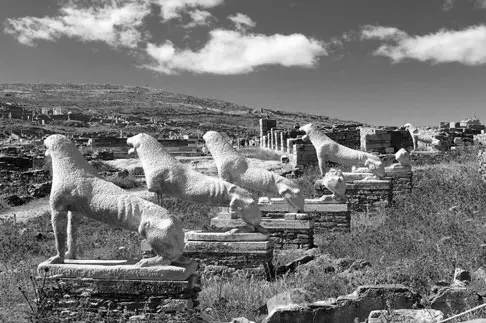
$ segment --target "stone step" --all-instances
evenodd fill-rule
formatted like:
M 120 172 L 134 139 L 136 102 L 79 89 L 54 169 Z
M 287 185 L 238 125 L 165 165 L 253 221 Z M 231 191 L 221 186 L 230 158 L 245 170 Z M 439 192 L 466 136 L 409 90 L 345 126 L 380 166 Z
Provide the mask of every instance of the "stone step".
M 218 232 L 205 232 L 201 230 L 196 230 L 192 231 L 185 232 L 185 241 L 207 241 L 232 242 L 255 241 L 266 241 L 269 239 L 266 235 L 259 233 L 240 233 Z
M 38 267 L 38 275 L 43 277 L 46 273 L 49 276 L 55 276 L 61 278 L 68 278 L 105 279 L 136 280 L 180 281 L 187 280 L 196 270 L 198 266 L 196 262 L 191 262 L 186 265 L 175 266 L 171 265 L 165 265 L 145 267 L 137 267 L 134 262 L 129 262 L 125 260 L 65 260 L 65 264 L 53 264 L 48 261 L 42 262 Z
M 210 253 L 221 252 L 238 254 L 241 253 L 266 253 L 273 250 L 273 242 L 269 241 L 262 241 L 240 242 L 225 242 L 203 241 L 188 241 L 185 245 L 184 252 L 188 254 L 193 253 Z

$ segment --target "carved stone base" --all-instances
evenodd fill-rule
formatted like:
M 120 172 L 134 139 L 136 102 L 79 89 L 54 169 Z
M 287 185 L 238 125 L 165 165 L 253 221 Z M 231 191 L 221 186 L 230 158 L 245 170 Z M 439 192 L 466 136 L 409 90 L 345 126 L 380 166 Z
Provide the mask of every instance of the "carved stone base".
M 346 180 L 346 194 L 350 208 L 354 211 L 367 212 L 377 210 L 382 207 L 385 207 L 391 205 L 393 198 L 393 183 L 391 178 L 386 178 L 381 180 L 365 178 L 363 174 L 359 173 L 343 173 Z M 330 194 L 330 193 L 320 180 L 317 180 L 314 186 L 318 194 Z M 352 181 L 348 183 L 348 174 L 353 174 L 352 176 L 357 177 Z M 361 179 L 357 179 L 361 177 L 364 177 Z
M 306 249 L 312 248 L 314 245 L 313 237 L 314 233 L 314 221 L 311 216 L 305 213 L 267 213 L 262 217 L 261 226 L 270 232 L 270 240 L 273 241 L 275 250 L 286 249 L 295 249 L 299 248 Z M 213 230 L 219 231 L 223 231 L 244 226 L 246 224 L 240 219 L 232 219 L 227 216 L 222 215 L 211 219 L 211 225 Z
M 97 321 L 101 318 L 110 318 L 117 321 L 128 320 L 131 316 L 144 314 L 159 319 L 169 319 L 173 322 L 184 322 L 196 315 L 197 300 L 200 289 L 199 276 L 194 273 L 198 265 L 192 264 L 183 267 L 167 266 L 158 266 L 142 268 L 138 268 L 124 261 L 71 261 L 67 264 L 55 265 L 45 262 L 38 266 L 38 276 L 36 280 L 41 302 L 43 302 L 41 314 L 47 317 L 59 318 L 63 317 L 76 318 L 82 318 L 88 321 Z
M 312 219 L 314 223 L 313 226 L 313 233 L 334 232 L 349 232 L 351 219 L 348 203 L 331 199 L 326 200 L 318 198 L 320 199 L 305 199 L 304 211 L 307 215 L 307 219 Z M 260 199 L 259 202 L 260 209 L 264 217 L 271 216 L 278 216 L 285 217 L 288 209 L 286 203 L 273 198 L 271 199 Z
M 185 244 L 184 255 L 189 258 L 199 261 L 204 270 L 209 269 L 214 272 L 220 272 L 236 270 L 244 270 L 249 272 L 268 276 L 273 258 L 273 244 L 266 235 L 259 233 L 238 233 L 216 232 L 190 231 L 185 233 Z

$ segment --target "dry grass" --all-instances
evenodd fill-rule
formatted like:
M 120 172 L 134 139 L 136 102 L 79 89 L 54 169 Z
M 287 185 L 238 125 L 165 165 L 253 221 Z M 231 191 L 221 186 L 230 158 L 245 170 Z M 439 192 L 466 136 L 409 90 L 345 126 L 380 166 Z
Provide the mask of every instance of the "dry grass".
M 346 274 L 328 273 L 323 266 L 298 270 L 274 282 L 268 282 L 255 277 L 249 279 L 239 275 L 229 278 L 214 276 L 205 279 L 200 297 L 200 307 L 212 322 L 226 322 L 235 317 L 243 316 L 257 321 L 266 315 L 260 309 L 267 299 L 280 292 L 297 287 L 308 290 L 312 298 L 317 300 L 349 293 L 361 284 L 402 283 L 413 288 L 423 296 L 428 296 L 432 285 L 441 280 L 450 281 L 455 267 L 462 267 L 471 271 L 476 270 L 483 262 L 480 245 L 485 243 L 486 225 L 486 184 L 482 183 L 478 175 L 476 162 L 466 155 L 459 163 L 447 163 L 419 169 L 415 173 L 413 194 L 401 200 L 393 207 L 371 216 L 353 213 L 352 232 L 348 234 L 323 235 L 316 237 L 322 254 L 327 253 L 330 258 L 349 257 L 355 259 L 361 258 L 371 262 L 372 267 Z M 21 311 L 29 308 L 16 286 L 22 286 L 32 298 L 33 294 L 29 277 L 34 275 L 37 264 L 54 253 L 54 243 L 51 236 L 46 233 L 39 239 L 37 233 L 50 231 L 49 218 L 47 214 L 24 225 L 5 220 L 0 226 L 0 320 L 26 321 L 27 317 Z M 121 259 L 140 256 L 138 235 L 115 229 L 86 220 L 82 229 L 83 243 L 80 257 L 85 258 Z M 208 224 L 207 208 L 174 199 L 164 199 L 163 206 L 182 216 L 187 228 L 200 228 Z M 316 170 L 310 167 L 299 181 L 307 196 L 312 195 L 312 184 L 316 177 Z M 478 317 L 482 314 L 472 314 L 469 318 Z

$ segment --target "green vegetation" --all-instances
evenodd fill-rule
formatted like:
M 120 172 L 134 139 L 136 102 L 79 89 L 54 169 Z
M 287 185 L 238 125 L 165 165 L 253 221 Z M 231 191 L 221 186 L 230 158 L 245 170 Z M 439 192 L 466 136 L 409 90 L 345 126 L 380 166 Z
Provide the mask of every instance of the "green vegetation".
M 473 152 L 460 158 L 461 162 L 453 162 L 418 168 L 415 172 L 413 192 L 393 206 L 373 215 L 353 214 L 352 232 L 348 234 L 326 234 L 315 237 L 321 254 L 328 254 L 330 259 L 340 258 L 363 259 L 371 262 L 371 267 L 347 273 L 328 272 L 325 266 L 304 267 L 273 282 L 268 282 L 256 277 L 248 278 L 236 275 L 229 278 L 214 276 L 205 278 L 200 295 L 200 308 L 212 322 L 227 322 L 236 317 L 244 316 L 257 321 L 265 316 L 259 309 L 271 297 L 280 292 L 297 287 L 306 289 L 315 301 L 352 292 L 358 286 L 364 284 L 401 283 L 413 288 L 423 296 L 428 296 L 432 285 L 440 281 L 451 281 L 454 268 L 460 267 L 473 272 L 485 261 L 481 248 L 486 232 L 486 186 L 479 177 Z M 30 310 L 17 285 L 25 290 L 29 299 L 33 301 L 34 295 L 29 277 L 34 275 L 37 264 L 54 253 L 54 243 L 50 228 L 49 214 L 45 214 L 24 224 L 15 224 L 9 219 L 0 224 L 0 321 L 25 321 Z M 140 256 L 139 239 L 136 234 L 111 228 L 85 219 L 80 234 L 83 239 L 80 252 L 80 258 L 122 259 Z M 165 197 L 161 204 L 182 217 L 187 228 L 201 228 L 208 224 L 207 209 L 199 205 Z M 317 176 L 316 168 L 308 168 L 299 182 L 308 196 L 312 194 L 312 184 Z M 480 317 L 481 313 L 475 313 L 468 318 Z

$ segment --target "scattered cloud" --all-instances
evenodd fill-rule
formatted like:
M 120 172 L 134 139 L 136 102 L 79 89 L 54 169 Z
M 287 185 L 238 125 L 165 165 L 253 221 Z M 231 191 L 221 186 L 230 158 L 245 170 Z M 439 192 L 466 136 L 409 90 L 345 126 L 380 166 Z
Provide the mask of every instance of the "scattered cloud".
M 198 73 L 222 74 L 226 75 L 248 73 L 263 65 L 279 65 L 287 67 L 295 66 L 311 68 L 317 64 L 318 57 L 327 54 L 323 44 L 315 39 L 309 38 L 301 34 L 282 35 L 276 34 L 270 36 L 259 34 L 249 34 L 238 31 L 217 29 L 210 32 L 210 39 L 200 51 L 193 51 L 189 49 L 176 49 L 172 42 L 168 41 L 159 46 L 149 43 L 147 47 L 147 54 L 153 59 L 154 63 L 142 67 L 167 74 L 176 74 L 181 71 L 187 71 Z
M 72 3 L 69 3 L 61 7 L 59 16 L 55 17 L 25 17 L 14 19 L 7 19 L 5 25 L 4 32 L 17 38 L 20 43 L 34 47 L 36 40 L 41 40 L 54 41 L 64 36 L 77 39 L 85 42 L 92 41 L 102 41 L 114 47 L 123 47 L 134 48 L 143 38 L 141 33 L 138 29 L 142 24 L 142 19 L 151 11 L 146 2 L 139 1 L 125 2 L 123 3 L 114 1 L 99 7 L 82 7 Z
M 391 40 L 395 40 L 400 39 L 407 36 L 406 33 L 394 27 L 389 27 L 377 26 L 367 25 L 362 28 L 361 34 L 361 39 L 370 39 Z
M 256 23 L 247 15 L 241 13 L 237 13 L 237 14 L 233 16 L 229 16 L 228 19 L 232 21 L 234 23 L 237 30 L 244 31 L 250 28 L 256 27 Z
M 208 11 L 196 9 L 196 10 L 191 11 L 188 13 L 191 19 L 191 22 L 190 22 L 183 27 L 188 28 L 194 28 L 200 26 L 208 26 L 210 23 L 213 18 L 214 20 L 214 18 L 210 12 Z
M 195 9 L 200 8 L 208 9 L 216 7 L 222 4 L 225 0 L 148 0 L 157 4 L 161 7 L 161 14 L 163 19 L 167 20 L 180 18 L 182 13 L 187 11 L 191 9 Z
M 328 55 L 327 48 L 333 45 L 342 46 L 338 39 L 325 43 L 298 33 L 287 35 L 278 34 L 268 35 L 247 32 L 257 24 L 247 15 L 240 13 L 227 17 L 235 24 L 234 30 L 217 28 L 209 32 L 209 40 L 204 44 L 198 44 L 195 50 L 196 41 L 189 47 L 177 48 L 170 39 L 156 45 L 144 25 L 144 19 L 152 13 L 152 5 L 161 7 L 162 22 L 174 19 L 179 20 L 181 26 L 187 28 L 210 25 L 216 18 L 207 9 L 223 4 L 223 0 L 65 0 L 57 15 L 48 17 L 24 17 L 6 19 L 4 32 L 16 38 L 20 43 L 34 47 L 38 41 L 57 41 L 64 36 L 84 42 L 103 42 L 115 48 L 137 49 L 142 60 L 149 60 L 149 64 L 143 65 L 144 68 L 167 74 L 175 74 L 184 71 L 225 75 L 248 73 L 262 66 L 271 65 L 290 66 L 311 68 L 316 65 L 320 56 Z M 190 21 L 183 26 L 183 22 L 188 16 Z
M 467 65 L 479 65 L 486 64 L 486 25 L 476 25 L 458 31 L 442 29 L 437 32 L 421 36 L 410 36 L 405 32 L 393 27 L 371 26 L 365 26 L 361 32 L 361 39 L 365 40 L 370 39 L 376 39 L 387 42 L 374 51 L 374 55 L 388 57 L 395 63 L 408 59 L 417 60 L 423 62 L 430 62 L 435 64 L 455 62 Z

